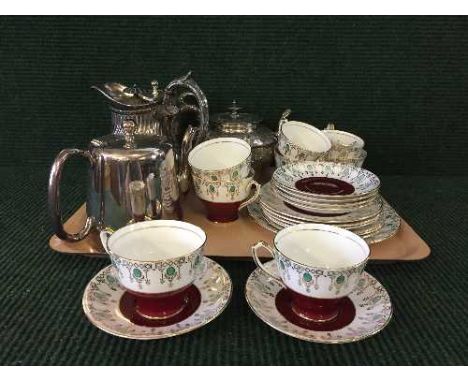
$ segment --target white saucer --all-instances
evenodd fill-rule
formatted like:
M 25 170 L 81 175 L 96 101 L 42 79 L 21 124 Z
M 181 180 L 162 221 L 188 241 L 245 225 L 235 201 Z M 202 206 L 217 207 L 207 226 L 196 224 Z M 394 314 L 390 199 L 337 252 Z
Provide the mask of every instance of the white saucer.
M 368 236 L 363 237 L 368 244 L 374 244 L 388 239 L 396 235 L 401 224 L 401 219 L 397 212 L 382 198 L 383 202 L 382 211 L 379 216 L 380 228 L 377 232 L 373 233 Z M 268 219 L 262 209 L 262 207 L 257 201 L 247 206 L 250 216 L 254 219 L 257 224 L 270 231 L 276 233 L 285 227 Z
M 332 331 L 316 331 L 302 328 L 289 322 L 278 310 L 275 303 L 275 299 L 282 286 L 279 282 L 273 279 L 257 268 L 248 278 L 245 289 L 245 297 L 251 309 L 260 319 L 273 328 L 287 335 L 306 341 L 331 344 L 354 342 L 367 338 L 381 331 L 390 321 L 392 314 L 392 305 L 387 291 L 375 278 L 365 271 L 362 275 L 357 288 L 348 296 L 355 306 L 356 314 L 352 322 L 344 328 Z M 273 260 L 264 264 L 268 270 L 277 273 L 276 267 Z
M 114 267 L 110 265 L 103 269 L 90 281 L 85 289 L 82 301 L 83 309 L 90 322 L 98 328 L 110 334 L 125 338 L 145 340 L 165 338 L 187 333 L 205 325 L 220 315 L 229 303 L 232 293 L 232 282 L 227 272 L 217 262 L 205 257 L 207 271 L 194 283 L 201 295 L 201 304 L 192 315 L 179 323 L 162 327 L 149 327 L 136 325 L 123 316 L 119 308 L 119 301 L 125 291 L 119 284 Z
M 307 161 L 303 162 L 291 163 L 276 169 L 272 177 L 272 181 L 290 194 L 304 197 L 308 200 L 332 200 L 340 202 L 348 202 L 366 199 L 378 191 L 380 185 L 380 181 L 378 177 L 370 171 L 350 165 L 331 162 Z M 341 180 L 353 186 L 354 190 L 352 194 L 346 195 L 332 195 L 316 194 L 302 191 L 297 188 L 296 183 L 300 180 L 312 177 L 326 177 Z
M 263 208 L 275 212 L 279 215 L 293 219 L 316 223 L 352 225 L 352 224 L 356 225 L 364 221 L 368 221 L 372 219 L 377 220 L 382 208 L 383 203 L 380 197 L 377 198 L 364 208 L 357 208 L 351 212 L 344 215 L 332 216 L 312 216 L 309 214 L 301 212 L 300 207 L 299 210 L 295 210 L 287 206 L 282 198 L 278 196 L 270 182 L 262 186 L 259 201 Z

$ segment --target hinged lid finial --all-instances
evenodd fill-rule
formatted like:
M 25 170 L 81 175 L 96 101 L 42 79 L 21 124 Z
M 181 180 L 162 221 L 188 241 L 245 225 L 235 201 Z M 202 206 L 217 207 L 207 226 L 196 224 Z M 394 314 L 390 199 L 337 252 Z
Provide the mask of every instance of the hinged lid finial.
M 242 109 L 242 108 L 237 106 L 237 104 L 236 100 L 233 100 L 232 102 L 232 106 L 228 109 L 231 110 L 231 116 L 233 119 L 237 119 L 239 116 L 239 115 L 238 111 Z
M 155 99 L 158 95 L 159 91 L 159 84 L 157 80 L 152 80 L 151 82 L 152 94 Z

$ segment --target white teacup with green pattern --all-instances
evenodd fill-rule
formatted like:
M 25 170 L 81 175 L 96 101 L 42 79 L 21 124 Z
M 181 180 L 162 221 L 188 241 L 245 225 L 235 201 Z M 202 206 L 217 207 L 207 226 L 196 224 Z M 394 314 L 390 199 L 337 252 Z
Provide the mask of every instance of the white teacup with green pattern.
M 370 255 L 370 248 L 363 239 L 350 231 L 330 225 L 303 223 L 286 228 L 276 233 L 273 249 L 266 243 L 261 241 L 252 246 L 252 256 L 258 267 L 285 286 L 292 293 L 292 310 L 303 318 L 319 321 L 328 321 L 334 319 L 338 314 L 342 300 L 355 289 Z M 258 250 L 263 247 L 268 250 L 275 260 L 280 277 L 269 272 L 258 259 Z
M 204 271 L 204 248 L 206 240 L 206 234 L 202 229 L 189 223 L 172 220 L 153 221 L 141 222 L 125 226 L 114 232 L 103 229 L 100 235 L 103 246 L 109 255 L 116 270 L 116 274 L 121 285 L 136 298 L 137 312 L 143 316 L 158 319 L 166 319 L 175 315 L 182 311 L 187 303 L 184 291 L 192 285 L 195 279 L 201 276 Z
M 204 202 L 209 220 L 217 222 L 229 222 L 237 219 L 239 210 L 256 200 L 259 196 L 260 186 L 253 178 L 255 173 L 251 168 L 251 146 L 242 139 L 225 137 L 208 140 L 195 147 L 190 153 L 188 159 L 191 169 L 195 192 L 200 199 Z M 255 192 L 251 193 L 254 187 Z
M 294 121 L 288 121 L 284 119 L 280 122 L 278 136 L 278 151 L 288 160 L 292 162 L 298 161 L 317 160 L 322 159 L 331 147 L 331 142 L 325 134 L 314 126 L 302 122 Z
M 325 158 L 329 161 L 344 163 L 351 163 L 355 164 L 359 167 L 361 167 L 367 154 L 364 148 L 365 141 L 358 136 L 348 132 L 339 130 L 335 130 L 333 124 L 329 124 L 326 129 L 323 130 L 324 134 L 330 139 L 332 146 Z

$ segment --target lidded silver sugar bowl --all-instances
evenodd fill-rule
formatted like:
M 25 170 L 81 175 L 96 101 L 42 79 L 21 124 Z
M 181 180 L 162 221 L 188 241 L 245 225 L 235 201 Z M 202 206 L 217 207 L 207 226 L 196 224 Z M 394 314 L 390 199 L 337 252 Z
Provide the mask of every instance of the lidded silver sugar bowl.
M 274 164 L 274 147 L 276 143 L 276 137 L 275 133 L 262 123 L 262 119 L 257 115 L 252 113 L 238 112 L 242 109 L 237 106 L 237 102 L 234 100 L 229 108 L 230 112 L 219 113 L 212 116 L 212 127 L 208 133 L 209 139 L 227 136 L 239 138 L 244 140 L 249 143 L 252 149 L 252 166 L 256 172 L 255 179 L 262 183 L 268 180 L 268 168 Z
M 110 105 L 112 120 L 112 133 L 96 139 L 91 140 L 87 150 L 73 149 L 64 149 L 59 153 L 54 162 L 50 173 L 48 194 L 50 214 L 56 235 L 62 239 L 69 241 L 83 240 L 93 227 L 99 230 L 107 228 L 116 229 L 136 221 L 155 219 L 182 219 L 182 211 L 180 203 L 181 193 L 187 191 L 189 186 L 189 168 L 187 160 L 188 154 L 194 143 L 203 140 L 208 128 L 208 104 L 205 96 L 190 74 L 173 80 L 163 91 L 159 90 L 156 80 L 151 83 L 151 88 L 147 90 L 141 89 L 136 86 L 130 87 L 113 82 L 93 87 L 106 97 Z M 78 233 L 68 233 L 63 227 L 60 203 L 59 187 L 63 166 L 67 159 L 75 155 L 83 156 L 89 161 L 86 223 Z

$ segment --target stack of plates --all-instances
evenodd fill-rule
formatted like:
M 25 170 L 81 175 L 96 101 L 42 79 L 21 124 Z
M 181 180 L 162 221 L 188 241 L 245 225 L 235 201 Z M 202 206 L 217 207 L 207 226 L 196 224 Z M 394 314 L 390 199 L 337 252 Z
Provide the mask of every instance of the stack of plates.
M 300 162 L 282 166 L 275 171 L 271 182 L 262 187 L 259 201 L 259 205 L 266 220 L 273 226 L 279 229 L 302 223 L 315 223 L 332 224 L 350 230 L 364 238 L 370 237 L 380 231 L 384 223 L 382 216 L 383 202 L 379 192 L 380 181 L 376 175 L 369 171 L 350 165 L 327 162 Z

